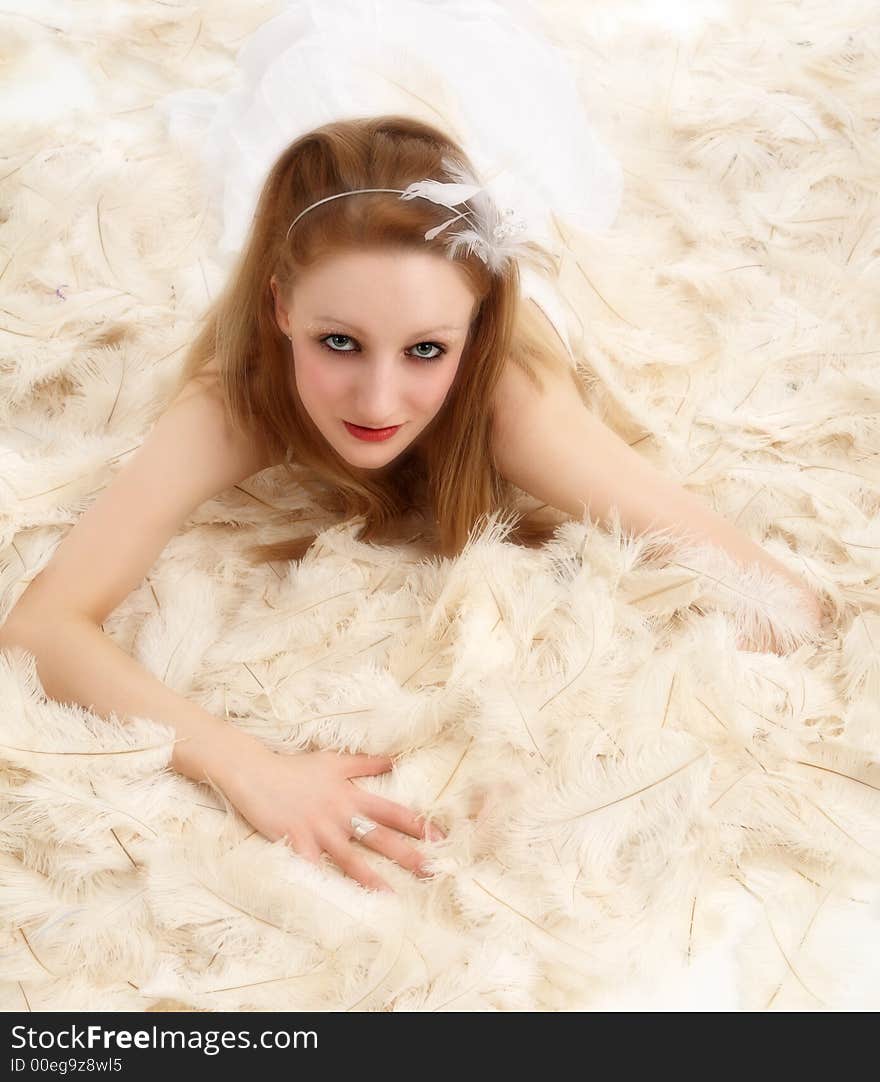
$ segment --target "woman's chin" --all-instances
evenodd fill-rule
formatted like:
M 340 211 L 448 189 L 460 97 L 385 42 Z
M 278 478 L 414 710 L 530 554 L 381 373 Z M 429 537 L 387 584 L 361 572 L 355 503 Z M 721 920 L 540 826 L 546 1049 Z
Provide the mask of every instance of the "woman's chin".
M 353 448 L 349 445 L 343 449 L 337 446 L 338 451 L 350 465 L 367 470 L 378 470 L 392 464 L 413 447 L 415 441 L 411 439 L 402 440 L 392 439 L 386 443 L 364 441 L 362 447 Z
M 356 469 L 372 472 L 378 472 L 393 464 L 407 448 L 389 448 L 384 452 L 375 446 L 366 445 L 365 450 L 360 453 L 349 448 L 343 449 L 337 446 L 336 450 L 348 465 Z

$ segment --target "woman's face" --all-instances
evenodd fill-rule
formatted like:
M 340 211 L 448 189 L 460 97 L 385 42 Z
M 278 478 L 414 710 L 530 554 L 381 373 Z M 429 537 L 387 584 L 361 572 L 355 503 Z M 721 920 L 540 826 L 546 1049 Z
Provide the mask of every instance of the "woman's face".
M 293 368 L 297 393 L 313 421 L 330 444 L 350 465 L 373 470 L 388 465 L 419 437 L 439 411 L 455 378 L 476 304 L 462 271 L 444 257 L 433 253 L 358 251 L 327 257 L 297 280 L 289 306 L 285 305 L 274 275 L 271 280 L 277 324 L 285 335 L 292 338 Z M 372 429 L 400 426 L 388 439 L 369 441 L 354 435 L 345 422 Z

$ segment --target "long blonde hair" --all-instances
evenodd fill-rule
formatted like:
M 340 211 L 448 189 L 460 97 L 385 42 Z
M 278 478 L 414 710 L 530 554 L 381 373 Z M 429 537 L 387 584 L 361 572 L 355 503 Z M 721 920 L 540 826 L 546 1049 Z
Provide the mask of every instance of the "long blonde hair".
M 473 174 L 473 167 L 461 147 L 436 127 L 401 115 L 335 120 L 300 137 L 284 150 L 269 171 L 258 200 L 250 233 L 222 292 L 211 305 L 182 365 L 178 389 L 216 357 L 223 400 L 232 425 L 256 443 L 266 461 L 283 465 L 293 479 L 312 488 L 314 499 L 327 510 L 365 517 L 358 538 L 363 541 L 396 539 L 407 516 L 420 516 L 424 536 L 444 556 L 459 554 L 478 520 L 495 510 L 512 508 L 512 488 L 497 471 L 492 454 L 490 401 L 506 360 L 520 366 L 538 388 L 544 387 L 538 370 L 546 366 L 565 367 L 579 386 L 563 344 L 536 308 L 521 301 L 519 271 L 514 259 L 501 274 L 492 274 L 476 253 L 456 259 L 477 299 L 476 312 L 455 379 L 419 451 L 406 450 L 384 475 L 349 465 L 322 436 L 302 404 L 290 375 L 289 343 L 276 323 L 270 280 L 274 274 L 283 295 L 289 296 L 299 273 L 328 255 L 352 248 L 429 248 L 445 254 L 445 234 L 426 242 L 423 234 L 449 216 L 445 208 L 421 199 L 399 200 L 377 192 L 331 201 L 309 211 L 287 238 L 288 226 L 301 210 L 328 195 L 357 188 L 404 188 L 419 179 L 447 180 L 441 160 L 446 156 Z M 300 559 L 318 535 L 314 533 L 253 547 L 248 554 L 256 561 Z M 551 529 L 514 515 L 511 540 L 531 545 L 548 537 Z M 534 264 L 550 275 L 556 270 L 552 254 L 533 242 Z

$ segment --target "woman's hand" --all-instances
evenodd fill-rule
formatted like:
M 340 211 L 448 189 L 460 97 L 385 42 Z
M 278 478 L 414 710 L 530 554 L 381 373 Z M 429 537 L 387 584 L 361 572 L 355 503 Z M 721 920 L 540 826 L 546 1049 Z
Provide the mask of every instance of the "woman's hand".
M 388 857 L 417 874 L 428 875 L 424 855 L 398 835 L 398 831 L 423 840 L 427 833 L 423 818 L 404 806 L 359 787 L 350 779 L 387 772 L 394 766 L 390 757 L 322 751 L 284 755 L 256 743 L 225 761 L 225 769 L 213 772 L 222 790 L 253 827 L 272 842 L 284 837 L 296 852 L 316 865 L 325 851 L 342 870 L 367 888 L 395 892 L 357 851 L 362 844 Z M 379 824 L 359 841 L 354 840 L 350 819 L 354 815 L 364 816 Z M 431 828 L 430 841 L 446 836 L 435 826 Z

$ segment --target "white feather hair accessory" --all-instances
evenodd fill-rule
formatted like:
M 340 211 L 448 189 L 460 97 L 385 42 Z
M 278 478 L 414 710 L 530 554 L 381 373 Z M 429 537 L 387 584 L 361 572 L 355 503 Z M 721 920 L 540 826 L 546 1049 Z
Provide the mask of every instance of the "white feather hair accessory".
M 314 207 L 341 197 L 368 192 L 382 192 L 397 193 L 402 200 L 422 198 L 452 210 L 470 202 L 474 205 L 460 211 L 439 225 L 427 230 L 423 236 L 426 241 L 432 240 L 458 221 L 463 221 L 463 227 L 447 235 L 447 251 L 450 259 L 455 259 L 463 249 L 468 255 L 474 253 L 483 260 L 494 274 L 500 273 L 511 260 L 528 256 L 529 250 L 526 236 L 527 224 L 512 207 L 497 208 L 486 187 L 467 175 L 457 162 L 445 156 L 441 161 L 447 175 L 455 177 L 453 181 L 422 180 L 409 184 L 406 189 L 384 188 L 367 188 L 347 190 L 318 200 L 303 209 L 293 220 L 287 230 L 286 239 L 299 220 Z

